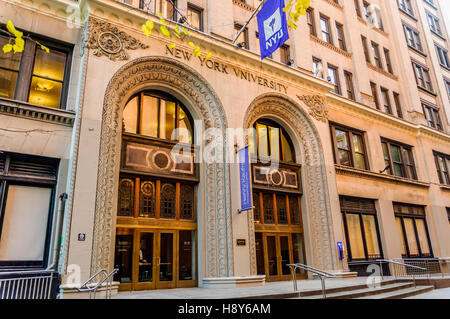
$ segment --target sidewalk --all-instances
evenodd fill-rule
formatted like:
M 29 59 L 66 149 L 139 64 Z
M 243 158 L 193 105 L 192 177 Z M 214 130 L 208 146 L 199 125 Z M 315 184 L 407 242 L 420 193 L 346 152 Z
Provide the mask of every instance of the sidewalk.
M 184 288 L 125 292 L 120 292 L 111 298 L 116 299 L 217 299 L 238 298 L 264 296 L 294 292 L 292 280 L 283 282 L 270 282 L 262 286 L 254 287 L 230 288 Z M 326 279 L 326 289 L 333 288 L 347 287 L 359 285 L 364 285 L 368 283 L 368 277 L 358 277 L 360 278 L 342 279 Z M 318 278 L 314 280 L 298 280 L 298 291 L 304 291 L 321 290 L 321 282 Z M 385 277 L 384 280 L 393 280 L 393 277 Z M 369 282 L 372 278 L 369 277 Z

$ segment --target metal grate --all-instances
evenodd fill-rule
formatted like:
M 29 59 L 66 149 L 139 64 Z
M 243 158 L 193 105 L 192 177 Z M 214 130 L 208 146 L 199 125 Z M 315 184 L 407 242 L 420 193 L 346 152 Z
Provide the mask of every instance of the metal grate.
M 57 277 L 55 279 L 55 272 L 51 271 L 30 271 L 28 272 L 7 273 L 1 274 L 0 281 L 0 300 L 5 299 L 54 299 L 56 298 L 58 282 Z

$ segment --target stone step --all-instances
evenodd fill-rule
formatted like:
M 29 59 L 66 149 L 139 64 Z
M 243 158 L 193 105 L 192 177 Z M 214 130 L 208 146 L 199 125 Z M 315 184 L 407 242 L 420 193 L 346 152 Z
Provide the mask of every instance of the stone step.
M 370 288 L 366 286 L 364 288 L 355 290 L 349 290 L 332 293 L 327 293 L 326 296 L 327 299 L 351 299 L 365 297 L 370 297 L 375 295 L 389 293 L 413 287 L 413 283 L 408 282 L 404 283 L 396 283 L 384 285 L 380 285 L 379 287 L 374 288 Z M 292 299 L 319 299 L 323 298 L 322 294 L 318 295 L 296 298 Z
M 317 289 L 315 290 L 300 291 L 294 292 L 294 291 L 287 293 L 263 294 L 248 296 L 244 296 L 238 298 L 242 299 L 289 299 L 307 297 L 313 297 L 322 298 L 322 289 Z M 367 290 L 368 288 L 366 284 L 359 284 L 355 285 L 345 286 L 340 287 L 330 288 L 326 288 L 326 295 L 337 293 L 347 293 L 350 291 L 363 290 Z M 379 282 L 382 287 L 395 284 L 404 284 L 408 286 L 409 282 L 405 283 L 404 281 L 400 282 L 394 279 L 390 279 Z M 298 281 L 298 287 L 301 288 L 301 281 Z M 327 280 L 325 284 L 327 287 Z M 331 281 L 329 279 L 328 283 Z
M 434 290 L 434 286 L 417 286 L 416 288 L 412 287 L 405 289 L 389 292 L 384 293 L 372 296 L 368 296 L 357 298 L 355 299 L 402 299 L 404 298 L 422 294 L 430 291 Z

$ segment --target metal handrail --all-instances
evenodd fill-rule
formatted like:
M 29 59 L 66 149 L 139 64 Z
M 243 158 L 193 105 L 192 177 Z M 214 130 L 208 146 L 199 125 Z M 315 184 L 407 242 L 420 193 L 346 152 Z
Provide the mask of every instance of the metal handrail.
M 379 259 L 380 260 L 375 260 L 380 263 L 381 276 L 383 280 L 384 278 L 382 264 L 382 263 L 395 264 L 404 266 L 408 268 L 420 270 L 425 271 L 427 271 L 427 269 L 422 267 L 417 266 L 403 263 L 391 260 Z M 416 283 L 415 274 L 413 271 L 412 275 L 413 275 L 414 288 L 416 288 Z M 394 271 L 394 275 L 396 279 L 396 274 Z
M 433 272 L 437 274 L 439 271 L 444 279 L 445 275 L 445 274 L 441 267 L 441 263 L 445 263 L 448 260 L 443 258 L 439 258 L 435 257 L 437 258 L 395 258 L 392 260 L 404 260 L 408 262 L 417 263 L 415 262 L 421 263 L 425 263 L 425 265 L 424 265 L 427 269 L 429 280 L 431 277 L 432 272 L 429 267 L 430 266 L 436 263 L 438 264 L 439 268 L 438 272 Z
M 307 265 L 296 263 L 298 264 L 288 264 L 286 265 L 290 267 L 293 278 L 294 291 L 298 291 L 296 275 L 296 272 L 297 268 L 298 268 L 314 273 L 320 277 L 321 283 L 322 288 L 323 298 L 326 299 L 325 278 L 336 278 L 336 275 L 327 272 Z
M 89 292 L 89 299 L 95 299 L 96 295 L 97 289 L 102 286 L 105 281 L 106 281 L 106 294 L 105 298 L 110 300 L 111 296 L 111 292 L 113 275 L 115 275 L 119 270 L 120 269 L 116 268 L 108 274 L 106 270 L 102 269 L 97 272 L 93 275 L 78 288 L 77 288 L 79 292 Z M 92 280 L 100 274 L 104 274 L 104 278 L 93 286 L 92 287 L 88 287 L 88 286 Z M 93 298 L 91 298 L 92 296 L 92 292 L 93 294 Z

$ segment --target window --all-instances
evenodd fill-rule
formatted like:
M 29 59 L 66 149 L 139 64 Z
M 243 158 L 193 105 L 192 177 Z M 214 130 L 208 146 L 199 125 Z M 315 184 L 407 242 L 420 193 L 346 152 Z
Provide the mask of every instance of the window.
M 425 218 L 425 212 L 424 208 L 425 207 L 407 204 L 394 203 L 394 212 L 399 236 L 402 247 L 402 258 L 427 258 L 432 257 L 432 253 L 431 248 L 428 231 Z
M 416 30 L 404 24 L 404 26 L 403 24 L 406 39 L 408 46 L 423 53 L 423 51 L 420 39 L 419 32 Z
M 283 63 L 287 65 L 291 65 L 290 48 L 288 45 L 282 45 L 280 49 L 280 59 L 281 63 Z
M 390 53 L 388 49 L 384 48 L 383 51 L 384 51 L 386 66 L 388 70 L 389 73 L 393 74 L 393 70 L 390 56 Z
M 193 28 L 197 29 L 198 30 L 203 31 L 203 10 L 199 8 L 195 7 L 190 4 L 188 4 L 187 15 L 188 24 Z
M 355 9 L 357 16 L 361 18 L 361 12 L 360 3 L 359 1 L 361 0 L 354 0 Z
M 49 158 L 2 152 L 0 156 L 0 207 L 3 207 L 0 211 L 0 266 L 19 267 L 33 267 L 42 268 L 46 267 L 49 250 L 48 244 L 50 239 L 55 192 L 57 180 L 58 160 Z
M 316 36 L 315 22 L 314 17 L 314 9 L 310 8 L 308 8 L 307 11 L 307 16 L 306 14 L 307 21 L 308 27 L 309 25 L 310 34 Z
M 66 99 L 68 87 L 70 61 L 71 59 L 71 48 L 61 45 L 42 40 L 37 37 L 38 41 L 50 49 L 49 54 L 42 50 L 39 45 L 31 41 L 26 41 L 24 52 L 15 54 L 9 53 L 5 55 L 0 61 L 0 96 L 2 97 L 24 101 L 34 104 L 54 108 L 65 108 Z M 0 47 L 8 42 L 7 38 L 0 36 Z
M 450 207 L 448 207 L 446 208 L 449 222 L 450 224 Z
M 416 78 L 416 80 L 418 87 L 428 91 L 433 92 L 433 89 L 430 77 L 428 68 L 425 67 L 415 62 L 412 62 L 413 67 Z
M 365 145 L 364 141 L 363 132 L 349 128 L 341 126 L 337 124 L 333 124 L 330 126 L 331 130 L 332 139 L 334 146 L 335 164 L 352 167 L 364 170 L 368 169 L 368 163 Z
M 266 159 L 270 158 L 272 161 L 295 162 L 295 155 L 292 143 L 287 133 L 279 124 L 267 119 L 257 120 L 254 126 L 256 132 L 256 136 L 250 137 L 250 152 L 253 156 L 257 156 L 261 159 Z
M 435 46 L 437 53 L 440 65 L 446 68 L 450 68 L 450 65 L 448 57 L 448 51 L 441 47 L 435 44 Z
M 370 59 L 368 47 L 367 41 L 366 37 L 362 36 L 361 35 L 362 44 L 365 57 L 366 61 L 366 62 L 370 63 Z
M 417 180 L 417 178 L 413 155 L 412 152 L 412 147 L 395 142 L 382 139 L 382 146 L 385 163 L 385 168 L 386 172 L 390 175 Z
M 394 92 L 393 92 L 395 107 L 396 105 L 397 114 L 399 118 L 403 118 L 403 114 L 401 105 L 400 101 L 400 97 L 398 93 Z
M 375 105 L 378 110 L 380 110 L 380 105 L 377 92 L 377 87 L 375 83 L 371 82 L 370 81 L 371 90 Z
M 442 36 L 441 27 L 440 29 L 439 19 L 433 15 L 431 13 L 427 12 L 427 16 L 429 25 L 432 32 L 440 36 Z
M 340 205 L 343 218 L 346 241 L 348 249 L 348 257 L 349 261 L 358 260 L 380 259 L 382 255 L 379 232 L 376 214 L 375 204 L 373 200 L 341 196 L 340 197 Z
M 382 87 L 381 88 L 381 94 L 384 107 L 386 113 L 391 114 L 392 114 L 392 110 L 390 101 L 389 94 L 388 90 Z
M 317 58 L 313 57 L 313 70 L 314 76 L 318 77 L 323 79 L 323 65 L 321 60 Z
M 343 25 L 337 22 L 336 23 L 336 29 L 339 46 L 339 48 L 345 51 L 346 51 L 346 48 L 345 39 Z
M 320 23 L 322 36 L 322 40 L 328 43 L 333 44 L 333 43 L 330 30 L 329 22 L 329 18 L 322 15 L 320 17 Z
M 355 96 L 353 82 L 353 77 L 352 73 L 348 72 L 349 71 L 344 71 L 344 75 L 346 84 L 347 92 L 347 97 L 350 99 L 355 100 Z
M 255 223 L 263 225 L 264 224 L 269 225 L 271 224 L 296 226 L 301 225 L 301 209 L 299 197 L 294 195 L 287 194 L 280 192 L 274 192 L 260 191 L 255 189 L 253 192 L 254 218 Z
M 450 170 L 450 155 L 447 155 L 433 151 L 434 155 L 437 172 L 440 184 L 450 185 L 449 168 Z
M 411 16 L 415 16 L 414 15 L 412 7 L 411 0 L 398 0 L 398 4 L 400 9 L 401 10 Z
M 159 0 L 159 12 L 161 12 L 164 17 L 164 18 L 169 19 L 175 21 L 177 20 L 177 13 L 174 7 L 170 1 L 164 0 Z M 176 8 L 177 4 L 176 0 L 172 0 L 175 5 Z M 144 1 L 141 1 L 141 5 L 144 5 Z
M 237 45 L 239 45 L 247 49 L 249 49 L 249 48 L 248 29 L 246 27 L 240 35 L 238 39 L 236 41 Z M 239 32 L 242 28 L 244 26 L 235 23 L 235 27 L 234 30 L 235 32 L 234 37 L 236 37 Z
M 159 92 L 147 91 L 143 91 L 131 98 L 125 107 L 123 113 L 123 125 L 125 133 L 130 133 L 153 137 L 161 139 L 176 141 L 191 144 L 193 143 L 193 122 L 189 114 L 181 104 L 173 98 Z
M 449 100 L 450 100 L 450 80 L 444 79 L 445 85 L 447 92 Z
M 427 121 L 428 126 L 429 126 L 436 129 L 441 130 L 443 129 L 439 114 L 439 109 L 435 107 L 425 103 L 422 103 L 422 105 L 424 112 L 425 117 Z
M 329 65 L 328 66 L 328 81 L 333 84 L 334 84 L 334 93 L 341 95 L 340 81 L 339 80 L 338 70 L 336 67 Z
M 371 42 L 371 46 L 374 57 L 375 65 L 379 67 L 380 68 L 382 68 L 382 64 L 379 49 L 379 45 L 377 43 L 373 42 Z

